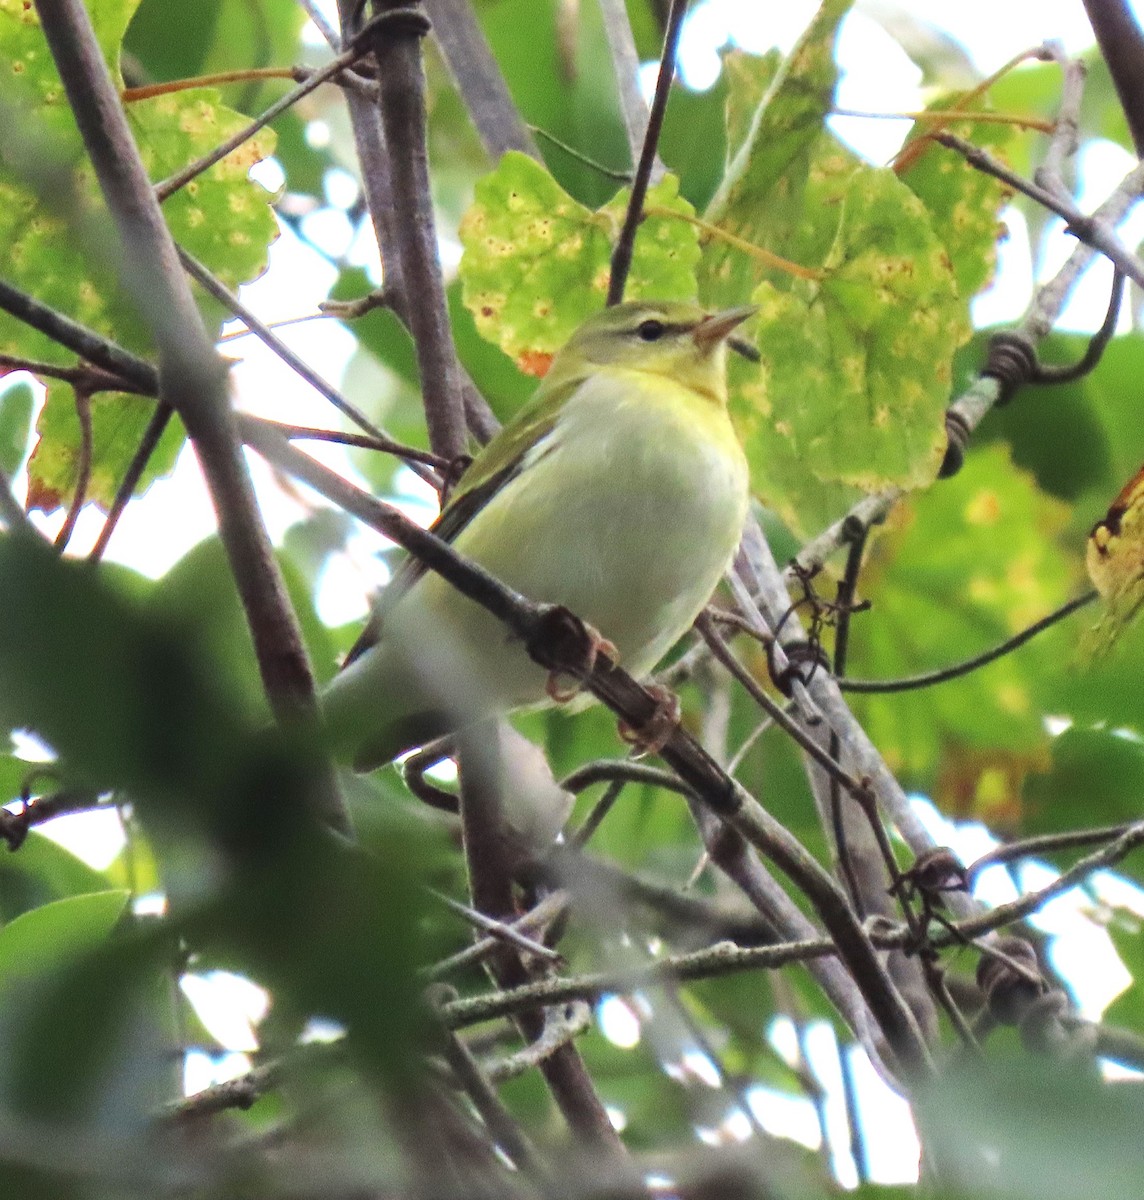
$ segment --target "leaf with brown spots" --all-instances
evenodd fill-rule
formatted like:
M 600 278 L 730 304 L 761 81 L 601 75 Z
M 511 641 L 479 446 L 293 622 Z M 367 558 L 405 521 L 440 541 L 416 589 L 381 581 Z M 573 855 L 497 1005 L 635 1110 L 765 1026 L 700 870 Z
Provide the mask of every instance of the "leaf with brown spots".
M 860 166 L 841 179 L 826 177 L 835 202 L 836 235 L 817 279 L 761 283 L 750 298 L 761 307 L 755 330 L 763 366 L 738 369 L 733 404 L 762 495 L 796 531 L 808 532 L 832 517 L 855 495 L 893 485 L 911 488 L 927 485 L 936 475 L 946 445 L 943 416 L 950 392 L 952 355 L 968 332 L 944 249 L 934 235 L 922 203 L 889 171 Z
M 895 169 L 906 184 L 916 193 L 929 210 L 935 232 L 948 251 L 962 302 L 967 306 L 972 297 L 989 283 L 995 267 L 997 244 L 1004 230 L 999 213 L 1012 196 L 1012 190 L 998 180 L 972 167 L 961 155 L 934 142 L 929 135 L 939 127 L 988 151 L 996 157 L 1003 157 L 1002 148 L 1013 139 L 1013 131 L 1005 125 L 989 122 L 956 121 L 940 126 L 930 120 L 917 122 L 900 154 Z M 972 101 L 966 94 L 956 93 L 931 106 L 929 110 L 959 109 L 967 102 L 975 108 L 983 107 L 980 100 Z
M 133 303 L 121 292 L 110 256 L 114 235 L 34 9 L 14 0 L 0 0 L 0 60 L 20 66 L 7 99 L 20 110 L 19 133 L 0 164 L 0 240 L 8 249 L 4 275 L 15 286 L 137 352 L 149 353 L 149 339 Z M 265 268 L 268 246 L 278 234 L 269 193 L 248 179 L 249 168 L 274 150 L 274 133 L 263 131 L 164 203 L 164 213 L 178 242 L 232 287 L 257 277 Z M 246 117 L 220 105 L 217 91 L 203 87 L 144 100 L 128 105 L 128 119 L 151 179 L 159 181 L 212 149 L 247 123 Z M 53 385 L 36 424 L 40 440 L 29 462 L 29 495 L 33 506 L 49 509 L 73 496 L 80 435 L 70 388 Z M 105 506 L 110 502 L 154 407 L 138 397 L 107 394 L 94 398 L 92 412 L 94 448 L 88 498 Z M 28 327 L 0 313 L 0 352 L 61 364 L 73 363 L 75 356 Z M 91 7 L 97 38 L 118 83 L 120 44 L 139 0 L 106 0 Z M 182 438 L 170 431 L 151 462 L 143 486 L 173 466 Z M 82 236 L 53 202 L 68 186 L 91 220 Z
M 459 226 L 464 251 L 460 268 L 464 302 L 483 337 L 500 346 L 525 372 L 542 375 L 553 355 L 587 316 L 603 307 L 607 292 L 611 253 L 625 213 L 628 193 L 624 190 L 600 210 L 592 211 L 568 196 L 543 166 L 522 153 L 505 153 L 495 171 L 477 182 L 475 200 Z M 637 234 L 626 297 L 685 300 L 696 297 L 695 273 L 699 258 L 698 234 L 692 225 L 671 215 L 693 216 L 695 210 L 678 195 L 678 180 L 670 174 L 648 192 L 645 207 L 648 213 Z
M 1094 526 L 1087 542 L 1086 565 L 1089 576 L 1102 598 L 1102 612 L 1096 624 L 1082 641 L 1081 654 L 1090 659 L 1106 652 L 1144 609 L 1144 465 L 1117 495 L 1105 517 Z

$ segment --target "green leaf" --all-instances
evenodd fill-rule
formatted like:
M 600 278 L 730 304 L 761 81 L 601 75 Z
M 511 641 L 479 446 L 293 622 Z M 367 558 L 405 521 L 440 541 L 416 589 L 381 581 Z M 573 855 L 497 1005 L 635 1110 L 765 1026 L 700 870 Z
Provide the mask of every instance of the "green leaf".
M 46 399 L 36 424 L 38 440 L 29 460 L 28 507 L 49 512 L 72 501 L 82 455 L 82 430 L 74 391 L 67 384 L 49 380 L 46 391 Z M 101 392 L 88 400 L 93 446 L 87 497 L 107 508 L 153 416 L 155 402 L 145 397 Z M 186 436 L 180 419 L 172 417 L 146 467 L 137 494 L 173 468 Z
M 854 0 L 825 0 L 793 51 L 771 80 L 771 62 L 763 59 L 754 67 L 738 59 L 729 74 L 728 149 L 731 156 L 722 184 L 705 213 L 705 219 L 738 238 L 793 260 L 814 266 L 815 256 L 799 259 L 797 242 L 806 243 L 810 227 L 823 224 L 826 240 L 818 239 L 819 261 L 829 245 L 838 222 L 829 209 L 805 202 L 812 158 L 828 159 L 823 142 L 838 150 L 837 142 L 824 132 L 825 119 L 832 106 L 837 74 L 833 53 L 838 26 Z M 757 265 L 727 245 L 715 240 L 704 259 L 701 278 L 704 294 L 718 304 L 739 304 L 753 291 L 761 274 Z M 840 151 L 852 166 L 857 160 L 846 151 Z
M 966 333 L 946 255 L 933 233 L 921 202 L 889 171 L 859 167 L 837 193 L 839 225 L 819 279 L 800 279 L 782 288 L 765 279 L 751 297 L 761 308 L 755 335 L 765 364 L 762 370 L 739 370 L 733 405 L 761 497 L 794 529 L 809 533 L 858 492 L 873 492 L 889 485 L 916 489 L 934 479 L 945 449 L 944 410 L 949 398 L 952 354 Z
M 219 15 L 224 5 L 223 0 L 198 0 L 193 20 L 179 22 L 179 37 L 172 36 L 172 22 L 180 16 L 181 0 L 140 0 L 126 32 L 124 48 L 137 59 L 151 80 L 171 80 L 186 79 L 201 73 L 219 21 Z
M 1053 542 L 1068 518 L 1066 508 L 1038 491 L 1027 474 L 1014 469 L 1004 448 L 993 447 L 970 455 L 960 473 L 909 504 L 899 505 L 872 547 L 859 592 L 872 600 L 872 612 L 855 618 L 851 638 L 851 674 L 860 678 L 895 679 L 947 666 L 982 652 L 1050 612 L 1065 599 L 1077 568 Z M 1040 638 L 963 678 L 921 690 L 882 696 L 854 695 L 855 710 L 891 766 L 913 778 L 931 779 L 944 747 L 958 749 L 962 769 L 996 768 L 993 751 L 1038 758 L 1045 740 L 1040 699 L 1041 680 L 1059 673 L 1061 660 Z M 987 759 L 976 764 L 967 751 L 982 752 Z M 1010 813 L 1017 797 L 1009 795 Z
M 20 112 L 21 138 L 12 141 L 0 164 L 0 240 L 8 249 L 5 275 L 14 286 L 136 351 L 146 353 L 151 344 L 138 311 L 147 298 L 125 296 L 115 274 L 110 224 L 34 10 L 14 0 L 1 0 L 0 5 L 0 54 L 23 68 L 9 80 L 6 101 Z M 274 135 L 264 130 L 166 201 L 164 211 L 175 239 L 232 287 L 260 275 L 277 229 L 266 191 L 246 178 L 250 167 L 273 151 Z M 220 105 L 216 89 L 196 89 L 130 102 L 126 113 L 150 178 L 165 179 L 247 124 L 246 118 Z M 54 385 L 36 428 L 42 437 L 29 462 L 31 506 L 50 509 L 72 498 L 80 449 L 79 427 L 70 388 Z M 107 506 L 153 411 L 150 402 L 111 394 L 92 401 L 94 446 L 88 499 Z M 5 315 L 0 320 L 0 352 L 66 364 L 75 357 L 41 334 Z M 137 0 L 113 0 L 93 7 L 92 16 L 100 46 L 117 82 L 120 45 Z M 144 484 L 171 467 L 180 438 L 172 431 L 144 478 Z M 82 231 L 73 222 L 79 212 L 85 214 Z
M 1022 831 L 1032 834 L 1059 832 L 1085 825 L 1115 824 L 1138 820 L 1144 788 L 1144 744 L 1133 738 L 1104 729 L 1072 727 L 1060 734 L 1052 742 L 1052 765 L 1048 773 L 1030 776 L 1025 786 L 1026 818 Z
M 776 48 L 761 56 L 734 49 L 723 56 L 723 72 L 727 81 L 727 95 L 724 114 L 727 161 L 728 167 L 750 138 L 752 124 L 782 64 L 782 56 Z
M 1012 190 L 993 177 L 973 167 L 959 153 L 924 139 L 938 126 L 929 120 L 916 122 L 896 162 L 898 175 L 920 197 L 930 214 L 934 231 L 951 259 L 958 292 L 963 306 L 990 281 L 995 267 L 997 242 L 1004 228 L 1000 221 L 1000 211 L 1012 196 Z M 965 121 L 941 125 L 942 129 L 1002 158 L 1013 139 L 1012 129 L 1002 124 Z M 967 104 L 979 109 L 981 103 L 970 93 L 947 94 L 926 110 L 933 112 L 962 108 Z
M 1115 947 L 1117 953 L 1132 976 L 1132 981 L 1108 1007 L 1102 1017 L 1104 1023 L 1129 1028 L 1138 1034 L 1144 1033 L 1144 937 L 1137 918 L 1133 917 L 1130 924 L 1123 919 L 1110 921 L 1105 927 Z
M 1136 1135 L 1144 1116 L 1144 1099 L 1136 1087 L 1103 1083 L 1095 1072 L 1066 1060 L 1028 1055 L 1014 1061 L 962 1060 L 921 1091 L 917 1111 L 921 1135 L 928 1157 L 945 1186 L 964 1186 L 969 1196 L 1036 1197 L 1040 1200 L 1118 1200 L 1133 1193 L 1144 1169 L 1144 1152 Z
M 102 891 L 108 887 L 109 878 L 90 867 L 52 839 L 33 829 L 29 833 L 17 852 L 0 858 L 0 921 L 9 921 L 20 914 L 65 897 Z
M 483 337 L 498 344 L 526 373 L 543 374 L 550 359 L 587 315 L 602 306 L 608 287 L 610 256 L 626 209 L 627 193 L 622 191 L 605 207 L 593 213 L 569 196 L 542 166 L 521 153 L 505 154 L 494 172 L 477 182 L 475 202 L 462 221 L 459 234 L 465 251 L 460 268 L 464 301 Z M 694 298 L 699 249 L 696 228 L 672 215 L 693 216 L 692 207 L 678 196 L 678 181 L 670 175 L 648 191 L 646 209 L 649 214 L 638 231 L 626 293 L 629 299 L 648 297 L 683 300 Z
M 0 989 L 10 985 L 16 980 L 33 977 L 63 965 L 103 942 L 122 917 L 131 894 L 123 889 L 101 892 L 64 898 L 24 913 L 0 929 Z
M 710 302 L 734 305 L 749 297 L 762 307 L 755 331 L 764 367 L 731 364 L 732 410 L 746 446 L 757 493 L 797 533 L 808 534 L 836 517 L 864 493 L 891 484 L 914 488 L 932 481 L 944 451 L 943 411 L 948 400 L 952 353 L 968 332 L 949 261 L 920 201 L 891 172 L 864 166 L 825 129 L 836 80 L 833 47 L 839 23 L 849 10 L 848 0 L 827 0 L 776 76 L 770 62 L 729 56 L 728 143 L 732 155 L 723 184 L 708 208 L 706 220 L 717 226 L 700 266 L 700 290 Z M 783 268 L 774 254 L 794 265 Z
M 630 158 L 615 88 L 614 74 L 598 4 L 569 5 L 561 0 L 500 0 L 496 3 L 475 6 L 484 31 L 521 117 L 571 149 L 567 151 L 546 138 L 537 137 L 538 148 L 562 188 L 582 203 L 595 206 L 605 201 L 616 185 L 614 180 L 600 174 L 585 158 L 622 171 L 630 169 Z
M 34 399 L 32 388 L 25 381 L 6 389 L 0 396 L 0 469 L 9 479 L 17 473 L 27 453 Z

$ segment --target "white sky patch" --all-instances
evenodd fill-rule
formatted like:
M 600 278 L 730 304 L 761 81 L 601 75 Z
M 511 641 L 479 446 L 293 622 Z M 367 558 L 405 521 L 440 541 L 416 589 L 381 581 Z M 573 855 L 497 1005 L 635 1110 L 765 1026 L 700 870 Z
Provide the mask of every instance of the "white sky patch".
M 628 1050 L 639 1043 L 641 1036 L 641 1023 L 637 1014 L 625 998 L 613 995 L 602 997 L 596 1008 L 596 1019 L 602 1034 L 615 1045 Z
M 242 1053 L 229 1053 L 218 1056 L 212 1056 L 200 1050 L 194 1050 L 185 1055 L 183 1071 L 183 1088 L 185 1096 L 191 1096 L 211 1086 L 237 1078 L 251 1071 L 251 1062 L 248 1056 Z
M 326 206 L 319 208 L 303 217 L 301 225 L 304 236 L 330 258 L 337 259 L 348 250 L 355 236 L 355 230 L 345 213 L 339 208 Z
M 126 837 L 118 811 L 109 807 L 59 817 L 36 826 L 38 832 L 53 840 L 96 871 L 106 870 L 122 851 L 126 844 Z
M 1033 267 L 1028 225 L 1023 213 L 1015 206 L 1009 205 L 1000 215 L 1007 232 L 997 245 L 995 274 L 991 284 L 971 301 L 971 318 L 975 328 L 980 328 L 1017 321 L 1027 309 L 1033 298 Z
M 759 1085 L 751 1087 L 745 1095 L 755 1118 L 763 1129 L 774 1136 L 789 1138 L 813 1150 L 821 1147 L 821 1132 L 814 1106 L 809 1099 Z
M 254 1028 L 265 1016 L 269 1007 L 269 997 L 265 990 L 241 976 L 217 969 L 203 974 L 185 973 L 179 982 L 181 988 L 205 1027 L 225 1050 L 239 1052 L 257 1051 L 259 1043 Z
M 913 1183 L 917 1180 L 920 1146 L 908 1102 L 890 1088 L 875 1071 L 866 1054 L 857 1047 L 848 1047 L 846 1051 L 859 1100 L 862 1135 L 871 1179 L 882 1184 Z
M 856 11 L 844 21 L 839 35 L 836 54 L 841 73 L 836 93 L 836 107 L 855 111 L 888 113 L 916 111 L 925 105 L 921 88 L 922 72 L 909 58 L 903 49 L 878 23 Z M 909 119 L 895 120 L 835 116 L 828 121 L 831 129 L 846 143 L 874 164 L 886 165 L 898 151 L 912 125 Z M 876 72 L 869 70 L 872 62 L 879 64 Z

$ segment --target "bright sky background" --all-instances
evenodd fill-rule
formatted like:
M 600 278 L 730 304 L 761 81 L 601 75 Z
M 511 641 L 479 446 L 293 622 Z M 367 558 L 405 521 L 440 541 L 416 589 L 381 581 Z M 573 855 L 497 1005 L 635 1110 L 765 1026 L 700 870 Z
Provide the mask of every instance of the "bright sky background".
M 906 112 L 924 106 L 919 71 L 869 13 L 902 8 L 955 38 L 981 73 L 991 72 L 1019 52 L 1051 37 L 1075 53 L 1093 42 L 1080 0 L 906 0 L 898 6 L 871 0 L 846 20 L 837 52 L 843 75 L 837 103 L 845 109 Z M 193 454 L 187 449 L 172 477 L 152 486 L 144 503 L 130 506 L 112 540 L 108 557 L 159 576 L 215 527 Z M 681 54 L 681 77 L 692 88 L 710 87 L 719 71 L 718 50 L 730 41 L 750 51 L 791 47 L 817 6 L 812 0 L 754 3 L 737 0 L 701 0 L 687 20 Z M 1094 1018 L 1129 980 L 1105 935 L 1090 918 L 1091 901 L 1075 892 L 1048 905 L 1035 923 L 1055 936 L 1053 956 L 1073 982 L 1081 1012 Z M 192 1090 L 246 1069 L 266 1000 L 261 990 L 237 977 L 219 974 L 188 978 L 185 989 L 220 1040 L 235 1052 L 219 1060 L 192 1054 L 185 1081 Z M 321 255 L 285 231 L 271 250 L 270 269 L 243 292 L 243 299 L 264 321 L 275 322 L 314 313 L 337 275 Z M 289 422 L 321 425 L 330 418 L 325 405 L 254 338 L 226 342 L 224 352 L 239 359 L 233 371 L 234 394 L 243 408 Z M 875 1178 L 887 1182 L 914 1180 L 918 1155 L 907 1110 L 859 1055 L 854 1064 L 864 1102 L 878 1115 L 865 1128 Z M 996 284 L 974 303 L 975 320 L 981 325 L 1014 320 L 1029 302 L 1029 246 L 1022 218 L 1011 210 Z M 366 592 L 383 578 L 372 556 L 379 539 L 363 532 L 351 557 L 332 564 L 319 599 L 323 618 L 339 624 L 365 613 Z M 282 338 L 329 381 L 337 384 L 355 346 L 353 335 L 332 321 L 317 320 L 281 329 Z M 327 207 L 306 218 L 306 235 L 332 255 L 342 254 L 355 235 L 344 213 L 356 200 L 357 182 L 338 171 L 327 180 Z M 91 814 L 43 827 L 95 866 L 106 866 L 121 847 L 122 836 L 109 814 Z M 750 1098 L 765 1127 L 816 1145 L 820 1133 L 810 1102 L 758 1088 Z M 1089 148 L 1081 162 L 1082 207 L 1098 204 L 1133 164 L 1126 151 L 1105 142 Z M 909 123 L 836 118 L 836 131 L 876 164 L 889 160 L 904 136 Z M 250 458 L 271 533 L 276 540 L 307 511 L 295 496 L 279 489 L 259 458 Z M 1062 327 L 1089 331 L 1100 325 L 1111 272 L 1097 267 L 1081 284 L 1061 323 Z M 837 1051 L 831 1030 L 824 1024 L 809 1031 L 811 1064 L 828 1091 L 832 1125 L 837 1128 L 841 1099 Z M 925 801 L 918 801 L 938 842 L 954 845 L 968 862 L 993 842 L 981 826 L 952 826 Z M 602 1028 L 621 1045 L 641 1037 L 640 1005 L 612 999 L 599 1008 Z M 994 903 L 1012 897 L 1013 882 L 1001 868 L 983 874 L 978 893 Z M 746 1136 L 747 1120 L 730 1105 L 726 1124 L 705 1134 L 709 1141 Z M 1048 248 L 1038 275 L 1052 274 L 1074 243 L 1061 232 Z M 697 1087 L 711 1085 L 714 1067 L 693 1054 L 679 1065 Z M 72 544 L 83 554 L 99 530 L 101 517 L 85 511 Z M 798 1054 L 793 1027 L 780 1023 L 770 1032 L 777 1050 L 788 1057 Z M 309 451 L 341 470 L 349 469 L 339 449 L 312 443 Z M 1144 238 L 1144 213 L 1137 212 L 1124 229 L 1130 245 Z M 1023 882 L 1035 887 L 1053 877 L 1045 868 L 1027 867 Z M 360 261 L 376 268 L 376 253 L 364 238 L 353 249 Z M 845 1156 L 835 1166 L 843 1183 L 854 1182 L 853 1167 Z M 271 165 L 262 178 L 273 189 L 282 176 Z M 63 518 L 59 515 L 36 521 L 53 533 Z M 1124 888 L 1107 875 L 1105 889 L 1123 898 Z M 445 261 L 455 264 L 457 247 L 444 247 Z M 309 44 L 322 41 L 311 26 Z

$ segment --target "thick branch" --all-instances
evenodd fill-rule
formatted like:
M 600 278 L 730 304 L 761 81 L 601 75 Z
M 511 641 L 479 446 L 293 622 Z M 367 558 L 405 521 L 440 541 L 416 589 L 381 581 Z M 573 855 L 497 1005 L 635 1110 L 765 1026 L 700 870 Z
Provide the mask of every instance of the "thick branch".
M 1101 51 L 1107 64 L 1124 111 L 1137 155 L 1144 158 L 1144 36 L 1126 0 L 1084 0 L 1084 5 Z
M 430 27 L 418 4 L 404 4 L 399 0 L 377 0 L 378 15 L 388 17 L 371 36 L 379 74 L 379 108 L 388 156 L 393 205 L 395 242 L 407 304 L 405 314 L 415 342 L 431 449 L 451 462 L 466 452 L 467 439 L 460 371 L 455 355 L 439 258 L 428 169 L 426 116 L 420 40 Z
M 218 517 L 220 534 L 245 610 L 267 696 L 279 721 L 315 721 L 317 712 L 313 678 L 299 629 L 263 525 L 229 409 L 224 368 L 212 345 L 178 263 L 177 254 L 134 143 L 114 85 L 107 70 L 87 12 L 80 0 L 39 0 L 41 22 L 106 201 L 118 228 L 124 279 L 152 333 L 159 352 L 161 398 L 180 414 L 198 454 Z M 331 775 L 322 781 L 316 803 L 328 821 L 339 829 L 348 830 L 348 820 Z
M 433 27 L 433 33 L 487 153 L 494 162 L 509 150 L 516 150 L 539 159 L 539 154 L 531 133 L 514 105 L 506 83 L 475 16 L 470 0 L 425 0 L 425 6 Z

